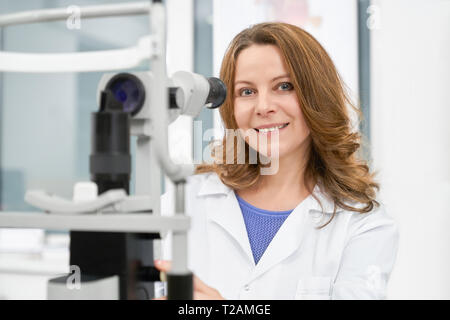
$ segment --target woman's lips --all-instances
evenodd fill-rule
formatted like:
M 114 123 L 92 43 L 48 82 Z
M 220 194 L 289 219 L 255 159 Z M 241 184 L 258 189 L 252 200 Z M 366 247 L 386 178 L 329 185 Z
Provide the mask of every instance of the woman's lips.
M 287 125 L 280 129 L 276 129 L 272 131 L 262 132 L 256 129 L 254 130 L 259 134 L 266 135 L 270 135 L 278 131 L 278 132 L 282 131 L 289 126 L 290 123 L 287 123 Z

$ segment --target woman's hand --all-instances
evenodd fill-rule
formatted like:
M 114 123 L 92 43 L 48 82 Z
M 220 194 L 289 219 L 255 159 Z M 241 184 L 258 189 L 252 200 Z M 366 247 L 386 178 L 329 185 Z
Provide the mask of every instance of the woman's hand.
M 196 276 L 193 274 L 193 290 L 194 288 L 193 297 L 194 300 L 224 300 L 224 299 L 217 290 L 208 286 Z M 155 260 L 155 267 L 162 272 L 167 273 L 170 269 L 171 265 L 171 261 L 159 260 Z M 153 300 L 165 300 L 168 298 L 164 296 L 164 297 L 156 298 Z

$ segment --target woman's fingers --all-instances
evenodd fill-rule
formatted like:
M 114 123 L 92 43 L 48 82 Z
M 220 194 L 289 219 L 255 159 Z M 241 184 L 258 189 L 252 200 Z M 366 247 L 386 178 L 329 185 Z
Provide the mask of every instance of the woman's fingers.
M 203 292 L 198 291 L 194 291 L 193 300 L 216 300 L 216 299 L 207 294 Z
M 167 260 L 155 260 L 154 262 L 155 268 L 159 270 L 160 272 L 160 281 L 164 282 L 167 281 L 166 273 L 170 270 L 171 266 L 171 261 Z
M 205 300 L 224 299 L 217 290 L 207 285 L 201 280 L 197 276 L 193 275 L 193 279 L 194 299 L 197 300 Z M 165 273 L 169 271 L 171 267 L 171 261 L 165 260 L 154 260 L 154 264 L 157 269 L 161 271 L 162 274 L 161 281 L 166 281 L 165 277 Z M 167 297 L 163 296 L 165 297 L 156 298 L 153 300 L 167 300 Z
M 207 285 L 196 276 L 194 274 L 193 282 L 194 280 L 194 299 L 197 300 L 222 300 L 224 299 L 219 292 L 215 289 Z
M 194 291 L 193 299 L 196 300 L 214 300 L 217 298 L 210 297 L 212 296 L 206 294 L 202 292 L 196 291 Z M 154 298 L 151 300 L 167 300 L 167 296 L 161 296 L 163 297 Z
M 167 260 L 155 260 L 154 263 L 155 267 L 159 270 L 163 272 L 168 272 L 170 270 L 171 266 L 171 261 Z
M 205 292 L 209 292 L 214 289 L 208 286 L 196 276 L 194 274 L 193 278 L 194 290 L 199 291 Z

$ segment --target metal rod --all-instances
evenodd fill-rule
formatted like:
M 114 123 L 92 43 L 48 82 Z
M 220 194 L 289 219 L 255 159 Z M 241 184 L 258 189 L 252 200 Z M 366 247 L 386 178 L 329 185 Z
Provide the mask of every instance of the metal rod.
M 176 183 L 175 184 L 175 214 L 181 214 L 181 215 L 185 213 L 185 188 L 186 180 L 182 180 Z
M 4 104 L 3 106 L 4 96 L 4 87 L 3 85 L 4 73 L 0 71 L 0 132 L 2 132 L 2 128 L 3 124 L 2 122 L 3 116 L 3 112 Z M 2 160 L 2 140 L 0 136 L 0 190 L 5 190 L 3 189 Z M 4 42 L 4 28 L 0 27 L 0 51 L 3 50 Z M 0 192 L 0 211 L 5 205 L 3 202 L 2 196 L 2 192 Z
M 160 3 L 154 3 L 152 7 L 151 20 L 151 30 L 155 41 L 152 43 L 158 47 L 151 48 L 155 54 L 152 61 L 152 69 L 154 74 L 158 75 L 158 80 L 147 89 L 150 94 L 151 104 L 155 109 L 152 113 L 158 121 L 152 123 L 154 131 L 158 133 L 154 138 L 154 144 L 158 161 L 165 174 L 175 183 L 193 174 L 195 169 L 194 164 L 178 164 L 173 161 L 170 155 L 168 147 L 168 129 L 166 125 L 168 123 L 167 104 L 167 95 L 160 93 L 165 92 L 167 84 L 166 55 L 166 18 L 164 6 Z
M 146 213 L 135 213 L 127 212 L 104 214 L 69 215 L 53 213 L 49 214 L 33 212 L 0 212 L 0 228 L 32 228 L 52 230 L 94 231 L 107 232 L 134 232 L 141 233 L 164 232 L 171 230 L 175 232 L 187 230 L 190 225 L 190 221 L 189 217 L 182 215 L 167 217 Z
M 150 59 L 152 55 L 151 48 L 151 39 L 148 37 L 143 37 L 136 46 L 127 48 L 111 50 L 68 53 L 32 53 L 0 52 L 0 71 L 11 72 L 39 73 L 41 72 L 50 73 L 75 72 L 93 72 L 119 70 L 133 68 L 138 66 L 144 61 Z
M 80 19 L 117 16 L 138 15 L 148 14 L 151 8 L 151 4 L 148 0 L 144 2 L 138 2 L 122 4 L 110 4 L 86 6 L 79 7 L 80 11 Z M 67 8 L 48 9 L 27 11 L 16 13 L 0 15 L 0 27 L 5 26 L 17 25 L 41 22 L 45 22 L 63 20 L 70 18 L 73 14 L 69 7 Z
M 368 13 L 368 9 L 371 5 L 371 0 L 360 0 L 357 2 L 358 18 L 358 77 L 359 96 L 360 104 L 360 108 L 363 114 L 364 119 L 360 124 L 360 130 L 367 141 L 367 143 L 362 143 L 363 153 L 366 160 L 370 161 L 371 155 L 371 150 L 369 146 L 371 138 L 370 113 L 371 103 L 371 71 L 370 64 L 371 60 L 370 53 L 370 42 L 371 32 L 367 25 Z

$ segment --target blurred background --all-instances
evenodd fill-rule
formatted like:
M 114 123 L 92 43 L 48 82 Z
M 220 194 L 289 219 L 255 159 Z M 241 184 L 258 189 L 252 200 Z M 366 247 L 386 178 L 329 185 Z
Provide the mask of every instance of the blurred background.
M 300 26 L 316 37 L 329 53 L 355 102 L 359 103 L 365 119 L 359 124 L 365 143 L 365 154 L 381 185 L 379 198 L 400 227 L 400 246 L 395 267 L 389 283 L 388 299 L 450 299 L 450 233 L 446 231 L 450 224 L 450 128 L 447 123 L 450 115 L 450 0 L 173 0 L 166 0 L 167 16 L 167 67 L 169 76 L 179 70 L 193 71 L 208 76 L 218 76 L 222 58 L 228 44 L 237 33 L 252 24 L 265 21 L 282 21 Z M 90 113 L 97 110 L 96 89 L 102 73 L 36 74 L 0 73 L 0 209 L 4 211 L 34 211 L 22 201 L 27 189 L 45 189 L 71 199 L 74 182 L 89 181 Z M 46 279 L 68 272 L 68 234 L 38 230 L 14 230 L 0 229 L 0 299 L 46 299 Z M 114 49 L 134 45 L 140 37 L 148 33 L 148 21 L 145 16 L 81 20 L 80 28 L 70 28 L 61 21 L 0 28 L 0 50 L 32 52 L 67 52 Z M 169 133 L 170 151 L 174 158 L 192 157 L 192 152 L 207 145 L 202 139 L 204 131 L 215 128 L 219 139 L 223 128 L 218 112 L 205 111 L 194 120 L 202 120 L 202 132 L 194 131 L 191 117 L 181 117 L 171 124 Z M 37 9 L 88 5 L 93 4 L 133 2 L 124 0 L 44 0 L 26 1 L 0 0 L 0 14 Z M 164 178 L 161 182 L 163 190 L 172 184 Z

